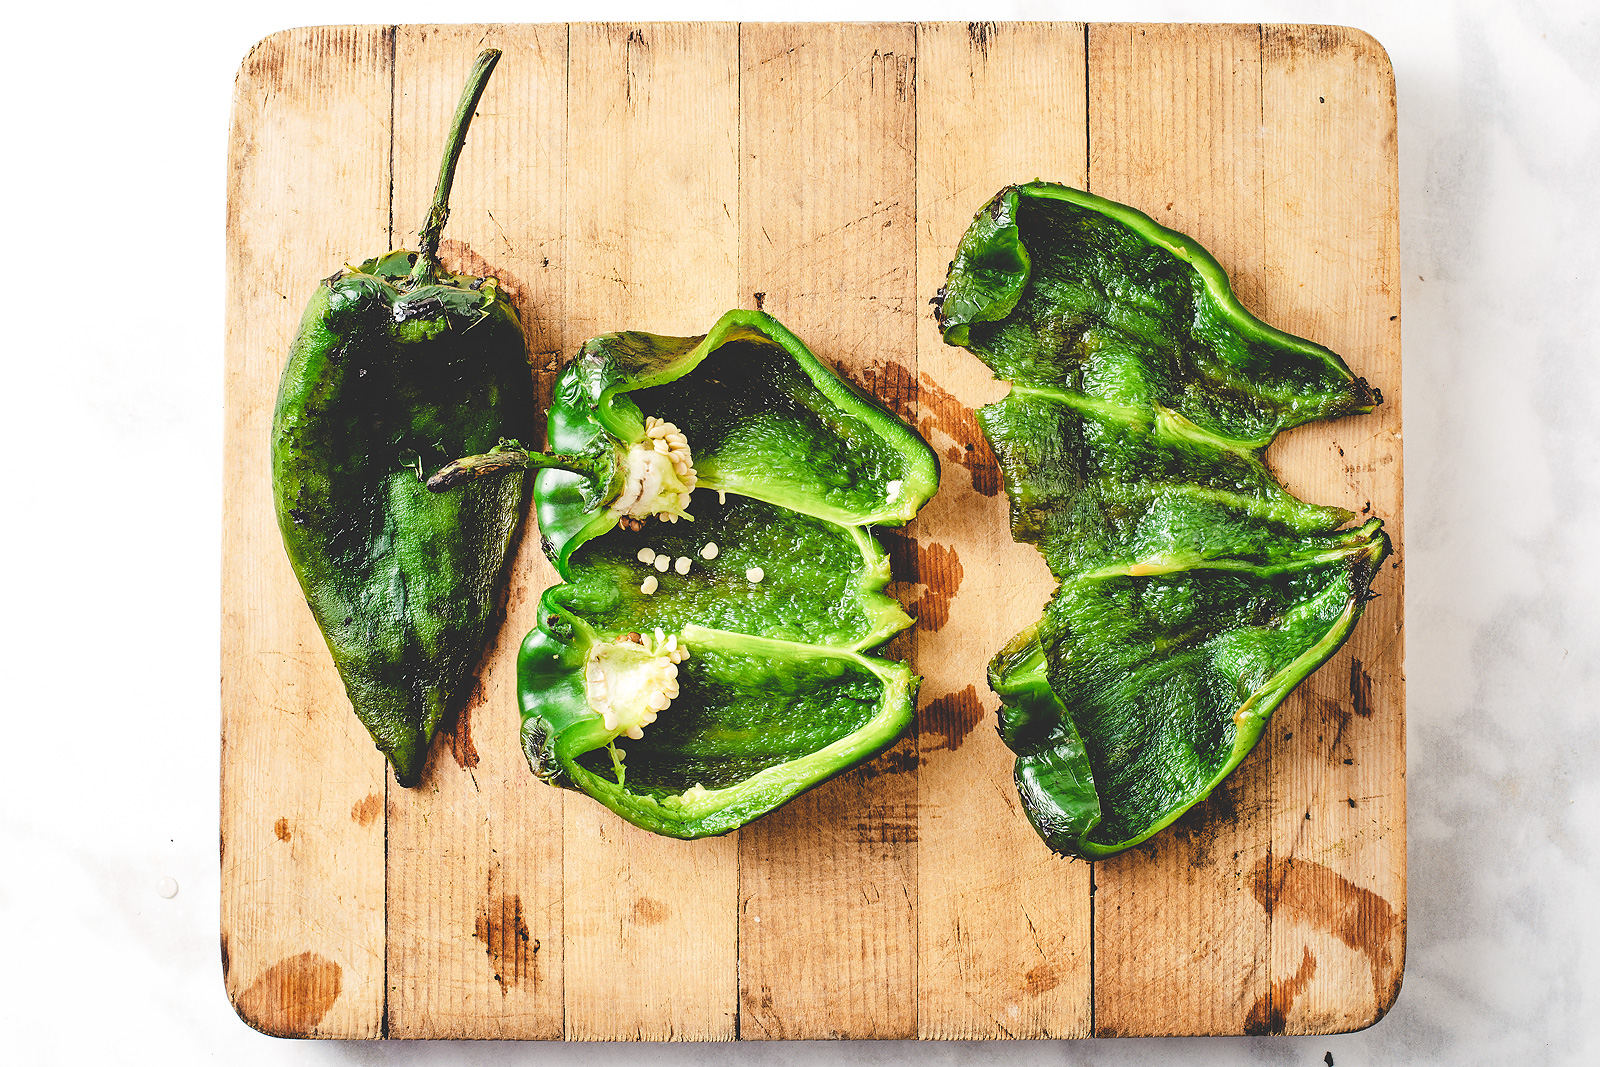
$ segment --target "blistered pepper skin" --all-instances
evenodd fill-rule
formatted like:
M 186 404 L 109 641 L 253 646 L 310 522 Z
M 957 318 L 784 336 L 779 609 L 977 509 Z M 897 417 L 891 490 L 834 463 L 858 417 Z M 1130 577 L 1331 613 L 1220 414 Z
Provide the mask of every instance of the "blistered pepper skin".
M 939 301 L 944 340 L 970 350 L 1013 386 L 1008 396 L 977 413 L 1006 479 L 1014 539 L 1038 546 L 1060 584 L 1041 618 L 994 656 L 988 680 L 1001 699 L 1001 737 L 1017 755 L 1015 777 L 1024 810 L 1043 839 L 1058 852 L 1088 858 L 1112 855 L 1148 839 L 1210 793 L 1253 747 L 1278 703 L 1340 647 L 1354 627 L 1390 545 L 1378 518 L 1348 529 L 1351 512 L 1300 502 L 1279 485 L 1262 460 L 1278 432 L 1308 422 L 1370 411 L 1382 398 L 1329 350 L 1269 327 L 1239 305 L 1220 266 L 1201 246 L 1129 207 L 1062 186 L 1038 182 L 1004 189 L 979 212 L 958 249 Z
M 395 251 L 345 269 L 319 284 L 301 321 L 283 373 L 272 423 L 272 480 L 277 518 L 289 559 L 338 669 L 355 712 L 390 761 L 401 785 L 417 785 L 438 724 L 470 687 L 506 568 L 507 551 L 526 504 L 521 473 L 445 495 L 429 493 L 421 477 L 455 456 L 489 449 L 506 432 L 532 433 L 535 394 L 518 315 L 493 278 L 453 275 L 433 262 L 453 165 L 471 112 L 498 52 L 480 59 L 462 103 L 420 252 Z
M 791 332 L 761 311 L 728 312 L 704 337 L 676 338 L 625 332 L 591 340 L 558 381 L 547 424 L 554 461 L 542 456 L 534 493 L 545 551 L 564 581 L 542 595 L 539 625 L 523 644 L 518 666 L 524 749 L 535 773 L 554 784 L 583 791 L 630 822 L 659 834 L 687 839 L 726 833 L 889 747 L 912 720 L 917 679 L 907 667 L 873 652 L 912 620 L 884 590 L 890 579 L 889 560 L 868 527 L 906 523 L 937 489 L 938 467 L 932 452 L 916 433 L 820 363 Z M 646 425 L 670 424 L 691 445 L 698 482 L 679 521 L 632 520 L 609 505 L 623 492 L 626 448 L 647 433 Z M 595 695 L 600 657 L 635 638 L 655 647 L 663 636 L 687 654 L 671 668 L 671 702 L 631 737 L 597 708 Z

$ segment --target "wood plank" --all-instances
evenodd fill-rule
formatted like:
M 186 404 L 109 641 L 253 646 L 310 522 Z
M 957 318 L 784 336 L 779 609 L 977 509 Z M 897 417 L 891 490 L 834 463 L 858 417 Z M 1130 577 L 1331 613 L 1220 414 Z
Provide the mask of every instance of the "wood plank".
M 1268 987 L 1268 914 L 1249 892 L 1248 874 L 1268 855 L 1270 782 L 1267 748 L 1261 746 L 1204 802 L 1147 845 L 1095 865 L 1095 1033 L 1105 1036 L 1242 1033 L 1251 1007 Z M 1261 308 L 1263 240 L 1260 123 L 1260 34 L 1256 26 L 1089 26 L 1089 190 L 1136 206 L 1157 220 L 1197 239 L 1222 263 L 1246 307 Z
M 919 1036 L 931 1039 L 1086 1037 L 1091 1026 L 1090 865 L 1054 856 L 1033 830 L 1018 804 L 1012 770 L 1015 759 L 993 728 L 998 701 L 984 682 L 988 659 L 1043 608 L 1055 583 L 1038 551 L 1008 539 L 1008 504 L 998 467 L 973 417 L 973 408 L 1003 396 L 1007 388 L 971 353 L 943 344 L 932 309 L 918 316 L 919 430 L 942 457 L 941 491 L 919 517 L 915 552 L 923 593 L 917 628 L 921 691 L 918 826 Z M 924 23 L 919 27 L 917 108 L 918 294 L 925 297 L 941 288 L 953 250 L 978 209 L 1004 185 L 1037 177 L 1082 186 L 1087 171 L 1084 28 L 1077 24 Z M 1018 138 L 1013 124 L 995 119 L 1022 109 L 1045 136 Z
M 271 497 L 269 439 L 277 383 L 302 311 L 320 277 L 388 247 L 390 34 L 385 28 L 288 30 L 262 40 L 245 59 L 236 82 L 228 189 L 226 385 L 222 621 L 221 912 L 223 969 L 229 995 L 243 1019 L 259 1029 L 286 1036 L 373 1037 L 381 1034 L 384 987 L 384 760 L 355 716 L 282 548 Z
M 581 25 L 571 27 L 566 196 L 568 350 L 599 333 L 631 328 L 678 335 L 702 334 L 737 300 L 738 262 L 738 41 L 731 24 Z M 565 801 L 566 1013 L 568 1038 L 721 1040 L 735 1037 L 738 835 L 686 843 L 658 837 L 626 824 L 592 800 L 573 795 Z
M 898 25 L 745 25 L 741 32 L 741 296 L 780 318 L 825 361 L 870 387 L 904 414 L 914 414 L 916 369 L 914 26 Z M 878 760 L 819 787 L 742 831 L 740 919 L 740 1036 L 753 1038 L 908 1037 L 916 1035 L 916 740 L 908 738 Z M 914 640 L 903 637 L 890 644 L 890 655 L 914 658 Z
M 1264 40 L 1263 124 L 1266 130 L 1266 312 L 1272 322 L 1332 347 L 1384 394 L 1377 412 L 1326 426 L 1305 427 L 1274 446 L 1272 461 L 1301 496 L 1381 517 L 1396 547 L 1393 560 L 1373 584 L 1374 599 L 1347 646 L 1283 704 L 1269 739 L 1276 792 L 1270 864 L 1252 872 L 1252 893 L 1268 902 L 1272 915 L 1271 982 L 1266 1001 L 1253 1008 L 1249 1028 L 1268 1032 L 1324 1033 L 1363 1028 L 1383 1016 L 1398 992 L 1405 947 L 1405 791 L 1399 246 L 1394 73 L 1380 45 L 1359 31 L 1330 27 L 1267 27 Z
M 521 752 L 515 657 L 522 638 L 536 623 L 538 595 L 557 578 L 541 552 L 531 515 L 515 558 L 504 616 L 486 653 L 477 691 L 437 743 L 420 787 L 406 791 L 390 783 L 388 849 L 389 1036 L 559 1038 L 563 1035 L 562 952 L 562 794 L 533 778 Z M 560 153 L 529 151 L 527 146 L 561 144 L 565 136 L 567 28 L 560 26 L 401 27 L 396 39 L 394 118 L 394 205 L 398 242 L 413 248 L 433 191 L 443 140 L 466 75 L 478 51 L 493 45 L 504 52 L 479 105 L 457 173 L 440 256 L 447 269 L 496 276 L 517 304 L 538 368 L 551 363 L 564 347 L 563 174 Z

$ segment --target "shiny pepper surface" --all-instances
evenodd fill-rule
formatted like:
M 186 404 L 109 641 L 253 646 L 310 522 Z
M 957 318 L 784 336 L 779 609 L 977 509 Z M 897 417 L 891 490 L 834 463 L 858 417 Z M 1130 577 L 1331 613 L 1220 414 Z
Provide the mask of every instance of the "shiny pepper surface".
M 1017 755 L 1015 777 L 1024 808 L 1041 836 L 1057 851 L 1090 858 L 1113 854 L 1146 840 L 1204 797 L 1250 752 L 1277 704 L 1341 645 L 1357 622 L 1389 543 L 1377 518 L 1348 530 L 1349 511 L 1301 502 L 1277 484 L 1262 459 L 1278 432 L 1310 421 L 1369 411 L 1381 398 L 1331 351 L 1263 324 L 1237 302 L 1219 265 L 1201 246 L 1129 207 L 1058 185 L 1035 183 L 1003 189 L 978 215 L 962 240 L 940 299 L 945 342 L 967 347 L 1013 387 L 1007 397 L 977 413 L 1005 476 L 1014 539 L 1037 545 L 1060 583 L 1044 614 L 992 660 L 989 683 L 1002 698 L 1001 735 Z
M 892 745 L 912 719 L 917 680 L 907 666 L 872 653 L 911 620 L 885 592 L 890 562 L 869 527 L 910 521 L 937 487 L 937 461 L 921 438 L 859 390 L 839 379 L 781 324 L 759 311 L 733 311 L 702 338 L 615 333 L 589 341 L 558 381 L 548 419 L 551 456 L 507 447 L 459 466 L 441 480 L 467 476 L 502 457 L 541 467 L 534 493 L 545 551 L 564 580 L 541 598 L 540 623 L 523 644 L 518 667 L 524 748 L 535 773 L 553 783 L 583 791 L 632 823 L 660 834 L 689 839 L 730 831 Z
M 272 431 L 272 474 L 277 515 L 286 550 L 358 715 L 404 786 L 418 784 L 431 741 L 443 717 L 470 689 L 525 498 L 521 474 L 442 495 L 427 492 L 422 476 L 457 455 L 486 450 L 508 429 L 531 433 L 536 397 L 517 313 L 492 278 L 458 275 L 440 269 L 435 258 L 454 166 L 473 110 L 498 53 L 482 55 L 456 114 L 435 200 L 417 252 L 394 251 L 338 272 L 319 285 L 302 319 L 280 385 Z

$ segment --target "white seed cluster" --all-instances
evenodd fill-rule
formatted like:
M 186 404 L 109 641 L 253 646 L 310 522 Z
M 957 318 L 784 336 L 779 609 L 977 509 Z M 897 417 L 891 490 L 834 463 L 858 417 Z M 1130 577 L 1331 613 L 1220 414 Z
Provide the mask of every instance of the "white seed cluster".
M 686 497 L 697 485 L 697 473 L 693 465 L 691 451 L 686 437 L 674 423 L 648 415 L 645 420 L 646 434 L 655 451 L 667 457 L 685 486 L 684 492 Z M 678 514 L 662 511 L 656 516 L 663 521 L 678 522 Z
M 658 627 L 654 632 L 653 639 L 633 633 L 620 636 L 610 645 L 596 646 L 585 666 L 585 696 L 590 707 L 601 715 L 606 730 L 620 730 L 632 739 L 643 738 L 643 727 L 650 725 L 679 696 L 678 665 L 689 657 L 689 649 L 679 647 L 676 634 L 667 635 Z M 607 667 L 607 659 L 614 661 L 611 671 Z

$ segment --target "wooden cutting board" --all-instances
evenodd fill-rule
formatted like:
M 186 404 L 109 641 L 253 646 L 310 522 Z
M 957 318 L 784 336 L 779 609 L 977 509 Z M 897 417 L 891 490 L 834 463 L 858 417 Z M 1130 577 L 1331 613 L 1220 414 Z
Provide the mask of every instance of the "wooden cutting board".
M 245 1021 L 273 1034 L 327 1037 L 518 1037 L 558 1039 L 951 1038 L 1338 1032 L 1368 1026 L 1391 1006 L 1402 976 L 1406 894 L 1399 282 L 1395 102 L 1390 62 L 1370 36 L 1330 26 L 678 24 L 324 28 L 284 31 L 249 53 L 237 80 L 230 154 L 222 687 L 222 959 L 228 993 Z M 421 788 L 399 789 L 354 716 L 282 551 L 270 504 L 267 444 L 276 383 L 298 317 L 316 282 L 343 264 L 416 240 L 449 114 L 474 53 L 488 44 L 504 50 L 466 147 L 442 254 L 448 267 L 499 276 L 520 306 L 544 397 L 562 360 L 591 335 L 624 328 L 696 335 L 730 307 L 762 306 L 918 427 L 943 458 L 943 488 L 910 530 L 891 536 L 899 593 L 919 622 L 891 646 L 923 676 L 916 727 L 894 750 L 737 833 L 696 843 L 658 839 L 530 776 L 518 747 L 513 661 L 542 589 L 555 580 L 532 535 L 522 539 L 505 613 L 474 698 L 435 751 Z M 1004 489 L 971 412 L 1003 392 L 973 356 L 941 344 L 927 304 L 971 215 L 1001 185 L 1041 176 L 1130 203 L 1203 242 L 1228 269 L 1245 304 L 1274 324 L 1331 346 L 1386 396 L 1378 413 L 1290 433 L 1269 458 L 1301 497 L 1383 517 L 1398 551 L 1352 641 L 1279 708 L 1267 740 L 1212 798 L 1144 848 L 1092 865 L 1050 855 L 1019 812 L 985 662 L 1046 600 L 1052 581 L 1035 551 L 1009 541 Z

